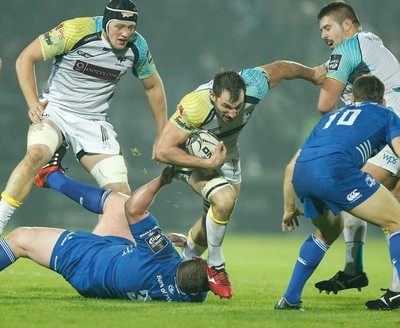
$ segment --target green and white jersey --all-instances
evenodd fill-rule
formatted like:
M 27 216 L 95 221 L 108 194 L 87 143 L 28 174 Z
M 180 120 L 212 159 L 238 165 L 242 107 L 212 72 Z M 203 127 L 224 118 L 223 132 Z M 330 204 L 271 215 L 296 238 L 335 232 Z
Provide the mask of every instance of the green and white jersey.
M 41 95 L 41 99 L 48 99 L 50 107 L 71 113 L 85 119 L 98 120 L 106 120 L 108 109 L 117 84 L 122 76 L 129 70 L 139 79 L 144 79 L 151 76 L 156 69 L 146 41 L 139 33 L 135 32 L 124 50 L 114 50 L 102 35 L 102 17 L 84 17 L 65 21 L 55 28 L 39 36 L 42 52 L 45 59 L 54 58 L 51 75 Z

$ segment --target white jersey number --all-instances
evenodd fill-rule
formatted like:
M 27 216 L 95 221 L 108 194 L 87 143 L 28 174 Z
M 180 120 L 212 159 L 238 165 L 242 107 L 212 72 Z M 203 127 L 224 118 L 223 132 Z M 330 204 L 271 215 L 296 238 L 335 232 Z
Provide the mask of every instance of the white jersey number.
M 341 114 L 337 122 L 336 121 L 336 125 L 345 125 L 349 126 L 353 125 L 356 119 L 360 113 L 362 111 L 359 109 L 350 109 L 352 110 L 347 110 L 342 113 L 343 112 L 338 112 L 331 116 L 330 117 L 328 121 L 325 125 L 323 129 L 327 129 L 332 124 L 339 114 Z

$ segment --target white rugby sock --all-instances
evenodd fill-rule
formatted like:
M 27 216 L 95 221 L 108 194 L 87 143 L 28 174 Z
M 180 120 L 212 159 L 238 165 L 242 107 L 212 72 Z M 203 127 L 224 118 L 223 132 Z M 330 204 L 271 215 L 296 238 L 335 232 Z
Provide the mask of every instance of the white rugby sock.
M 187 240 L 186 245 L 184 246 L 182 251 L 182 255 L 184 259 L 192 259 L 192 257 L 201 257 L 204 252 L 206 249 L 206 247 L 200 246 L 195 244 L 192 239 L 191 232 L 190 230 Z
M 345 265 L 344 272 L 349 275 L 355 275 L 360 273 L 364 271 L 363 262 L 363 252 L 367 229 L 367 225 L 365 221 L 361 220 L 354 216 L 348 213 L 343 212 L 341 215 L 343 216 L 345 226 L 344 227 L 343 234 L 346 245 L 346 260 Z
M 13 206 L 8 203 L 2 198 L 0 201 L 0 235 L 2 234 L 9 220 L 17 208 L 18 207 Z
M 207 213 L 206 220 L 207 239 L 208 249 L 208 259 L 207 261 L 209 266 L 218 266 L 225 262 L 225 259 L 222 252 L 222 245 L 226 229 L 227 229 L 227 224 L 223 224 L 216 221 L 212 214 L 212 208 L 211 206 Z

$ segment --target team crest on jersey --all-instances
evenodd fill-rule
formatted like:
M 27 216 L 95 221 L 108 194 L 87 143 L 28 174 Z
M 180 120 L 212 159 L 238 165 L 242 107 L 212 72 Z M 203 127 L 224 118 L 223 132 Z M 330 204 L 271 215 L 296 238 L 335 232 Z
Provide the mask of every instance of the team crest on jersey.
M 168 243 L 167 242 L 164 238 L 162 234 L 158 231 L 155 232 L 155 233 L 145 239 L 146 242 L 155 255 L 156 254 L 166 247 Z
M 337 54 L 332 54 L 330 58 L 328 69 L 329 70 L 337 71 L 339 67 L 342 56 L 343 55 Z

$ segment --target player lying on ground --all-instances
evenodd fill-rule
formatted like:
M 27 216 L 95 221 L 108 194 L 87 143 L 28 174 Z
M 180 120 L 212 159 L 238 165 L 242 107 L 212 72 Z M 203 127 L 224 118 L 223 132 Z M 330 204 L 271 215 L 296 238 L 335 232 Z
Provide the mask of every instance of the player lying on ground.
M 167 237 L 163 233 L 154 216 L 147 211 L 158 191 L 172 180 L 171 167 L 166 167 L 160 176 L 137 189 L 130 197 L 117 192 L 77 182 L 66 176 L 57 162 L 40 171 L 36 182 L 43 186 L 52 188 L 81 203 L 84 207 L 93 212 L 103 214 L 93 233 L 79 231 L 75 232 L 53 228 L 37 228 L 21 227 L 16 229 L 0 241 L 0 272 L 21 257 L 28 258 L 43 266 L 55 271 L 61 275 L 84 297 L 126 299 L 145 301 L 150 300 L 185 302 L 204 302 L 209 288 L 207 274 L 207 262 L 202 259 L 183 260 Z

